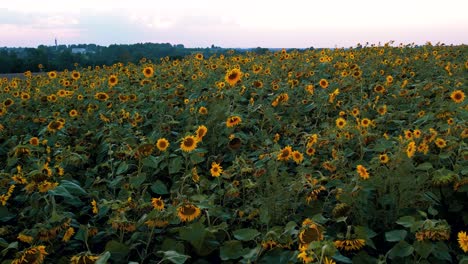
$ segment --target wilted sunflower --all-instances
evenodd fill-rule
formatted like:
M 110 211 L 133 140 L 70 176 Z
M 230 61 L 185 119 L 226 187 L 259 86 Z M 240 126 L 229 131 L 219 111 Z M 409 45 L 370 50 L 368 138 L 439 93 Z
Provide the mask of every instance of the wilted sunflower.
M 210 172 L 213 177 L 218 177 L 222 174 L 223 170 L 219 163 L 215 162 L 212 162 L 212 163 L 211 167 Z
M 180 146 L 181 149 L 186 152 L 190 152 L 197 148 L 197 141 L 196 137 L 192 136 L 187 136 L 183 138 L 181 143 Z
M 146 67 L 142 70 L 144 71 L 142 71 L 145 77 L 148 78 L 152 77 L 154 75 L 154 71 L 153 67 L 149 66 Z
M 357 167 L 356 168 L 358 173 L 361 178 L 365 180 L 368 179 L 369 179 L 369 174 L 366 168 L 362 165 L 357 165 Z
M 227 72 L 225 76 L 225 81 L 231 86 L 233 86 L 239 82 L 242 76 L 242 71 L 241 73 L 240 69 L 234 68 Z
M 346 239 L 344 240 L 338 240 L 334 242 L 336 248 L 339 249 L 343 249 L 346 251 L 358 250 L 365 246 L 365 240 L 363 239 Z
M 158 150 L 162 151 L 166 151 L 169 146 L 170 145 L 168 140 L 165 138 L 161 138 L 157 140 L 156 146 L 158 149 Z
M 165 205 L 163 200 L 160 198 L 152 198 L 151 203 L 152 204 L 154 209 L 161 211 L 163 210 Z
M 63 123 L 59 121 L 52 121 L 48 124 L 47 129 L 47 130 L 51 132 L 55 132 L 62 129 L 64 127 L 64 123 Z
M 200 216 L 201 212 L 201 210 L 196 206 L 192 204 L 186 204 L 178 207 L 177 210 L 179 219 L 183 222 L 190 222 Z
M 99 256 L 93 255 L 89 255 L 89 253 L 87 252 L 85 253 L 81 253 L 77 255 L 75 255 L 71 257 L 70 262 L 72 264 L 94 264 L 99 258 Z
M 238 116 L 232 116 L 228 118 L 226 122 L 226 126 L 229 127 L 233 127 L 239 124 L 240 122 L 241 124 L 242 119 Z
M 464 101 L 465 97 L 465 95 L 463 91 L 459 90 L 456 90 L 452 92 L 450 96 L 452 100 L 456 103 L 462 103 Z
M 28 263 L 41 264 L 43 263 L 46 255 L 48 255 L 48 254 L 45 249 L 45 246 L 41 245 L 37 246 L 31 247 L 20 252 L 19 256 L 10 263 L 13 264 L 24 264 Z

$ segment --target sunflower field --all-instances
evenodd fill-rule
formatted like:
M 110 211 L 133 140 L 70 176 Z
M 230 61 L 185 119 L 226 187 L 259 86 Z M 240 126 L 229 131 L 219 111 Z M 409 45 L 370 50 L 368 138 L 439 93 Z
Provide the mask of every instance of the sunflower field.
M 181 60 L 162 59 L 155 61 L 143 58 L 138 64 L 122 64 L 73 69 L 61 72 L 51 70 L 41 75 L 24 74 L 23 78 L 0 78 L 0 264 L 42 263 L 295 263 L 468 263 L 468 105 L 465 99 L 468 85 L 468 46 L 427 45 L 423 46 L 405 45 L 362 46 L 346 49 L 279 50 L 260 55 L 254 53 L 217 55 L 208 58 L 201 54 L 194 54 Z

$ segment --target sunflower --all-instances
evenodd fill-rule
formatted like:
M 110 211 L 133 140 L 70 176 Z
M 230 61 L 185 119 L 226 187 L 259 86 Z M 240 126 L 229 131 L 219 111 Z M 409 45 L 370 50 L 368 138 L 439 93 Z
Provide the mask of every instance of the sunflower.
M 323 264 L 336 264 L 336 263 L 332 258 L 324 257 Z
M 347 123 L 345 119 L 341 117 L 340 117 L 338 118 L 337 118 L 335 122 L 337 127 L 341 129 L 342 129 L 346 126 L 346 122 Z
M 303 244 L 308 244 L 314 241 L 320 241 L 324 239 L 323 233 L 320 227 L 315 224 L 316 223 L 312 223 L 310 224 L 309 224 L 299 232 L 298 239 L 299 237 L 299 242 Z
M 23 264 L 27 263 L 42 264 L 44 261 L 46 255 L 48 255 L 48 254 L 45 249 L 45 246 L 41 245 L 37 246 L 31 247 L 22 251 L 18 257 L 11 262 L 13 264 Z
M 183 138 L 181 143 L 180 146 L 181 149 L 186 152 L 190 152 L 194 150 L 197 146 L 197 142 L 198 142 L 196 137 L 192 136 L 187 136 Z
M 228 118 L 226 122 L 226 126 L 229 127 L 233 127 L 241 123 L 242 119 L 238 116 L 232 116 Z
M 334 242 L 336 248 L 339 249 L 343 249 L 346 251 L 358 250 L 365 246 L 365 240 L 363 239 L 346 239 L 344 240 L 338 240 Z
M 304 264 L 312 263 L 314 260 L 313 254 L 310 253 L 310 254 L 306 251 L 308 250 L 303 250 L 305 251 L 301 251 L 297 256 L 297 258 L 301 260 Z
M 8 98 L 3 102 L 3 105 L 8 108 L 9 107 L 13 105 L 14 103 L 14 101 L 12 99 Z
M 93 214 L 96 214 L 94 215 L 98 214 L 99 210 L 98 205 L 97 207 L 97 203 L 95 199 L 94 198 L 91 202 L 92 210 Z
M 292 148 L 291 146 L 287 146 L 280 150 L 280 152 L 277 157 L 277 160 L 284 161 L 286 161 L 290 159 L 292 155 Z
M 109 95 L 107 93 L 103 92 L 99 92 L 95 94 L 95 99 L 99 100 L 100 101 L 105 101 L 109 99 Z
M 394 83 L 393 82 L 393 77 L 390 75 L 389 74 L 386 78 L 387 85 L 388 84 Z
M 363 118 L 360 123 L 361 123 L 361 126 L 365 128 L 369 127 L 370 123 L 371 125 L 371 120 L 367 118 Z
M 293 160 L 298 164 L 302 163 L 303 159 L 303 154 L 300 152 L 296 150 L 291 153 L 292 155 Z
M 154 209 L 161 211 L 163 210 L 165 205 L 163 200 L 160 198 L 152 198 L 151 203 L 152 204 Z
M 57 72 L 55 71 L 52 71 L 48 72 L 48 77 L 51 79 L 55 79 L 57 76 Z
M 144 76 L 147 78 L 153 77 L 154 73 L 154 71 L 153 67 L 149 66 L 148 66 L 144 68 L 142 72 L 143 72 Z
M 241 73 L 240 69 L 234 68 L 227 72 L 225 76 L 225 81 L 231 86 L 233 86 L 239 82 L 242 76 L 242 71 Z
M 414 141 L 411 141 L 408 145 L 406 149 L 406 151 L 408 158 L 409 158 L 413 157 L 416 151 L 416 145 Z
M 377 85 L 374 87 L 374 91 L 377 93 L 379 93 L 383 94 L 385 92 L 385 88 L 381 85 L 379 85 L 381 84 Z
M 437 138 L 435 141 L 435 143 L 437 147 L 442 149 L 443 148 L 447 146 L 445 145 L 447 145 L 445 140 L 441 138 Z
M 306 153 L 308 156 L 312 156 L 314 155 L 316 151 L 315 148 L 311 147 L 309 147 L 306 149 Z
M 460 247 L 465 253 L 468 252 L 468 237 L 466 233 L 467 232 L 461 231 L 458 234 L 458 242 Z
M 192 204 L 184 204 L 186 205 L 179 206 L 177 209 L 179 219 L 183 222 L 188 222 L 192 221 L 200 216 L 201 212 L 200 208 Z
M 320 88 L 321 86 L 324 90 L 325 89 L 329 86 L 329 82 L 325 79 L 321 79 L 319 82 Z
M 218 177 L 222 174 L 223 170 L 219 163 L 213 162 L 212 163 L 211 167 L 210 172 L 213 177 Z
M 357 167 L 356 168 L 358 173 L 361 178 L 365 180 L 368 179 L 369 179 L 369 174 L 366 168 L 362 165 L 357 165 Z
M 414 138 L 420 138 L 422 133 L 421 134 L 421 130 L 417 129 L 415 129 L 412 134 L 413 134 Z
M 29 143 L 34 146 L 38 146 L 39 144 L 39 139 L 37 137 L 33 137 L 29 139 Z
M 59 121 L 52 121 L 48 124 L 47 129 L 47 130 L 51 132 L 55 132 L 62 129 L 64 127 L 64 123 L 63 123 Z
M 63 242 L 68 242 L 70 239 L 75 233 L 75 231 L 73 227 L 69 227 L 65 233 L 62 239 Z
M 385 115 L 387 112 L 387 107 L 386 105 L 382 105 L 383 106 L 380 106 L 377 108 L 377 112 L 381 115 Z
M 89 255 L 87 254 L 89 253 L 81 254 L 80 252 L 80 254 L 72 256 L 70 260 L 70 263 L 73 264 L 94 264 L 99 258 L 99 256 Z
M 169 141 L 165 138 L 161 138 L 157 140 L 156 146 L 158 149 L 159 150 L 164 152 L 165 151 L 166 151 L 170 144 L 169 145 Z
M 110 75 L 108 79 L 108 85 L 111 87 L 115 86 L 118 82 L 118 77 L 115 75 Z
M 18 240 L 24 243 L 32 244 L 31 243 L 33 242 L 34 238 L 31 236 L 20 233 L 17 237 Z
M 202 125 L 197 128 L 196 135 L 197 141 L 202 141 L 203 137 L 206 135 L 208 130 L 206 126 Z
M 69 115 L 70 117 L 74 117 L 78 116 L 78 111 L 74 109 L 73 109 L 69 111 Z
M 199 114 L 204 115 L 208 114 L 208 111 L 206 107 L 202 106 L 201 106 L 198 111 Z
M 195 56 L 196 59 L 199 60 L 203 60 L 204 57 L 203 54 L 199 53 L 198 52 Z
M 452 100 L 456 103 L 462 103 L 464 101 L 465 97 L 465 95 L 463 91 L 459 90 L 456 90 L 452 92 L 450 96 Z
M 380 163 L 385 164 L 389 162 L 389 158 L 387 154 L 380 154 L 379 157 Z
M 73 71 L 71 74 L 71 76 L 73 80 L 77 80 L 80 79 L 81 75 L 78 71 Z

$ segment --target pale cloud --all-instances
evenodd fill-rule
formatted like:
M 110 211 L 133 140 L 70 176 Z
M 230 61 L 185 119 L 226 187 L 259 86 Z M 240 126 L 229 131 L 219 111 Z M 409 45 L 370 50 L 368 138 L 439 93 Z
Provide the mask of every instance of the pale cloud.
M 75 2 L 71 9 L 69 2 L 49 0 L 35 1 L 27 0 L 10 1 L 6 8 L 0 8 L 0 30 L 7 33 L 0 41 L 0 46 L 15 46 L 22 45 L 33 46 L 50 43 L 50 39 L 57 37 L 61 43 L 92 43 L 103 45 L 118 43 L 159 42 L 180 43 L 190 47 L 205 47 L 213 44 L 224 47 L 323 47 L 348 46 L 368 42 L 375 43 L 393 40 L 406 43 L 444 42 L 450 44 L 468 43 L 468 16 L 464 13 L 468 8 L 468 2 L 464 0 L 446 0 L 442 2 L 434 0 L 396 0 L 392 1 L 368 0 L 343 1 L 339 0 L 317 1 L 306 0 L 270 1 L 263 0 L 257 1 L 248 0 L 226 1 L 204 0 L 193 1 L 183 0 L 161 1 L 139 0 L 84 0 Z

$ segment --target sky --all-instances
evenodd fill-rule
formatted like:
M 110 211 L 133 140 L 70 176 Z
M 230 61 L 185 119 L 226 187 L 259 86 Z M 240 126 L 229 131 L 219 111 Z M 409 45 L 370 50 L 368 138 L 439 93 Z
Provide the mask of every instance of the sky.
M 208 47 L 212 45 L 228 48 L 240 48 L 263 47 L 269 48 L 350 47 L 359 43 L 382 44 L 393 40 L 396 44 L 424 44 L 429 41 L 434 44 L 439 42 L 448 45 L 468 44 L 468 0 L 462 0 L 320 0 L 290 0 L 284 1 L 266 0 L 165 0 L 82 0 L 78 1 L 54 0 L 15 0 L 0 4 L 0 47 L 36 47 L 40 45 L 53 45 L 56 38 L 59 44 L 96 44 L 106 46 L 111 44 L 158 43 L 182 44 L 186 47 Z

